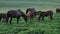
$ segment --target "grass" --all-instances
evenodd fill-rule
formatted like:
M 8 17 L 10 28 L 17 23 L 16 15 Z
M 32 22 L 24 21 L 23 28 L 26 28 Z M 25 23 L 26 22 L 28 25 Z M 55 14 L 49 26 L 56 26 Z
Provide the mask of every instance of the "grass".
M 7 13 L 7 11 L 11 10 L 15 10 L 20 9 L 25 13 L 27 8 L 32 7 L 30 8 L 34 8 L 38 11 L 41 11 L 39 10 L 43 11 L 52 10 L 54 13 L 53 20 L 51 22 L 50 19 L 47 17 L 45 17 L 45 21 L 40 21 L 40 23 L 36 17 L 34 20 L 32 20 L 31 24 L 28 20 L 27 24 L 22 17 L 19 21 L 19 24 L 16 23 L 16 19 L 13 19 L 12 24 L 5 24 L 5 22 L 0 22 L 0 34 L 35 34 L 37 31 L 39 34 L 43 31 L 45 31 L 45 34 L 59 34 L 60 32 L 60 15 L 56 15 L 55 12 L 56 12 L 56 8 L 60 8 L 60 4 L 59 0 L 56 1 L 56 0 L 55 1 L 54 3 L 53 0 L 47 1 L 49 0 L 43 1 L 45 0 L 38 1 L 40 0 L 36 1 L 37 0 L 33 1 L 35 0 L 30 1 L 32 0 L 26 1 L 28 0 L 24 1 L 20 0 L 22 1 L 17 0 L 19 1 L 12 0 L 14 1 L 10 0 L 12 1 L 7 0 L 9 1 L 4 0 L 6 1 L 2 0 L 0 2 L 0 13 Z
M 33 32 L 38 32 L 39 31 L 41 33 L 42 31 L 45 31 L 45 34 L 59 34 L 60 31 L 59 30 L 60 30 L 60 23 L 59 22 L 60 22 L 60 18 L 57 17 L 56 15 L 55 16 L 53 16 L 55 18 L 51 22 L 48 17 L 45 18 L 45 21 L 41 21 L 40 22 L 35 18 L 35 20 L 33 22 L 30 23 L 30 22 L 27 22 L 27 23 L 23 20 L 23 18 L 22 18 L 19 20 L 19 24 L 16 23 L 16 19 L 13 19 L 12 24 L 6 24 L 4 22 L 0 22 L 0 34 L 28 34 L 29 32 L 31 32 L 31 34 L 33 33 L 34 34 Z M 59 17 L 60 17 L 60 16 Z

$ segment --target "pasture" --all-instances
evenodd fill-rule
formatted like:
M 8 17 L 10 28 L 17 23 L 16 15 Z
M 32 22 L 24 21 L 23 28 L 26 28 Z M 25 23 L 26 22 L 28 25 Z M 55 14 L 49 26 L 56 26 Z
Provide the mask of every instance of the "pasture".
M 34 34 L 36 32 L 40 33 L 39 34 L 43 32 L 41 31 L 45 31 L 44 34 L 60 34 L 60 14 L 58 15 L 56 15 L 55 11 L 56 13 L 55 9 L 56 11 L 56 8 L 60 8 L 60 3 L 55 2 L 57 3 L 53 2 L 37 2 L 39 1 L 35 2 L 37 1 L 33 2 L 29 1 L 31 2 L 24 1 L 26 2 L 22 1 L 23 2 L 19 1 L 21 2 L 17 1 L 0 1 L 0 13 L 5 13 L 9 10 L 14 10 L 12 9 L 17 10 L 15 9 L 20 9 L 25 13 L 27 8 L 32 7 L 34 7 L 37 11 L 40 10 L 44 11 L 51 10 L 54 12 L 53 19 L 54 20 L 50 21 L 49 17 L 45 17 L 45 21 L 40 21 L 39 23 L 38 18 L 39 17 L 35 17 L 34 20 L 32 20 L 31 24 L 28 20 L 27 24 L 23 19 L 22 16 L 20 19 L 18 25 L 15 18 L 12 20 L 12 24 L 5 24 L 5 22 L 0 22 L 0 34 Z

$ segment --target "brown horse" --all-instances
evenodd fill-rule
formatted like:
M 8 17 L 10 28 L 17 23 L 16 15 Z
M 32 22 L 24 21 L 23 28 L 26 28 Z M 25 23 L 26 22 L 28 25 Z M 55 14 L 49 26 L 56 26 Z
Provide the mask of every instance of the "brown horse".
M 29 12 L 25 15 L 29 18 L 30 18 L 32 14 L 31 11 L 27 11 Z
M 50 10 L 46 12 L 40 12 L 40 14 L 38 19 L 40 22 L 41 17 L 44 22 L 44 17 L 45 17 L 49 16 L 51 21 L 53 18 L 53 11 Z
M 5 21 L 7 15 L 5 14 L 7 13 L 0 13 L 0 22 L 3 18 L 3 21 Z
M 31 19 L 34 18 L 34 12 L 36 11 L 35 8 L 29 8 L 26 10 L 26 14 L 27 18 Z
M 56 14 L 59 13 L 60 13 L 60 9 L 58 7 L 56 10 Z

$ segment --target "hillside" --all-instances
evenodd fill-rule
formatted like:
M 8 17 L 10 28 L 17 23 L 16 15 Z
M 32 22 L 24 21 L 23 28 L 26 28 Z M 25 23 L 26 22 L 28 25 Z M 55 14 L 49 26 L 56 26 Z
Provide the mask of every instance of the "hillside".
M 60 3 L 60 0 L 0 0 L 1 1 L 22 1 L 33 2 L 41 2 L 39 1 L 46 2 L 55 2 Z
M 25 6 L 30 6 L 34 5 L 35 7 L 35 5 L 40 6 L 48 6 L 46 5 L 50 6 L 51 6 L 51 5 L 56 7 L 56 6 L 60 7 L 60 0 L 0 0 L 0 7 L 5 6 L 19 6 L 19 7 L 23 6 L 27 7 Z

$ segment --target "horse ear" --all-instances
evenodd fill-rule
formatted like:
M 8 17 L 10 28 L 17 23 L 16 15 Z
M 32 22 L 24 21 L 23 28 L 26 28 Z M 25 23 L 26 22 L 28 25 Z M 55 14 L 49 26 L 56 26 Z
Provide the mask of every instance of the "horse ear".
M 18 11 L 21 11 L 19 8 Z

